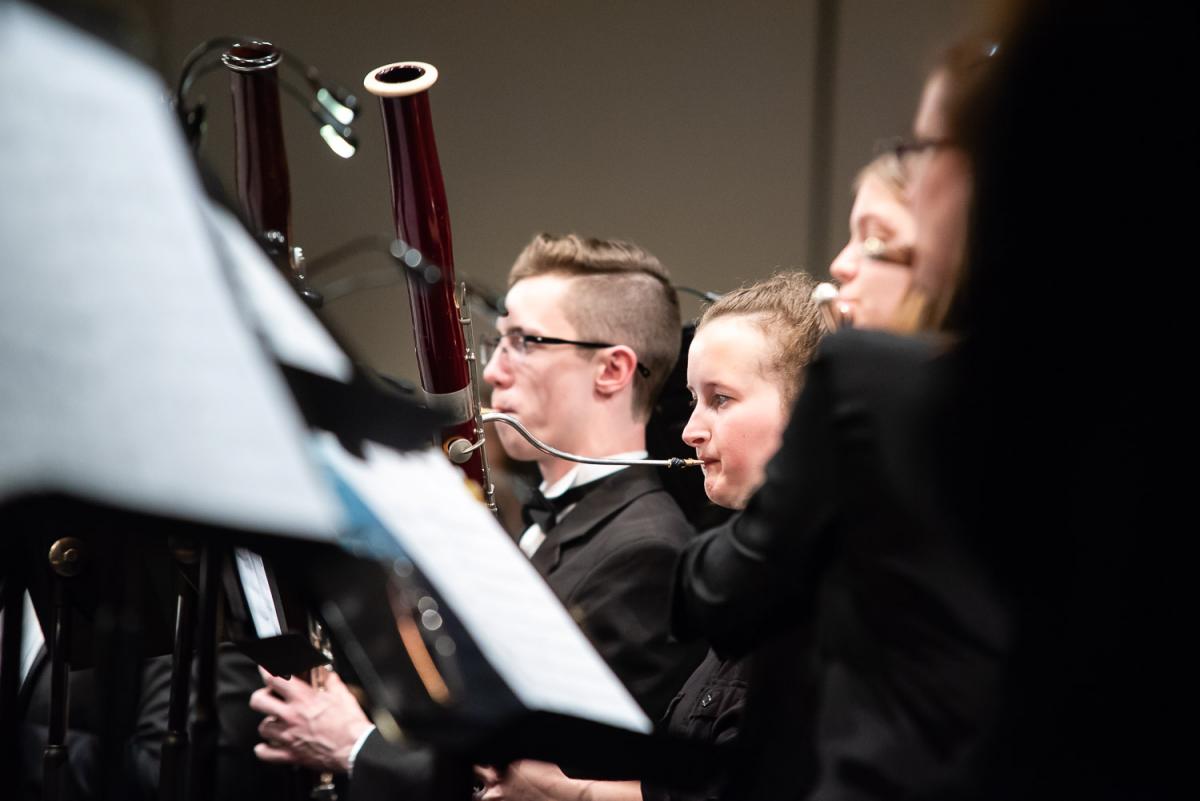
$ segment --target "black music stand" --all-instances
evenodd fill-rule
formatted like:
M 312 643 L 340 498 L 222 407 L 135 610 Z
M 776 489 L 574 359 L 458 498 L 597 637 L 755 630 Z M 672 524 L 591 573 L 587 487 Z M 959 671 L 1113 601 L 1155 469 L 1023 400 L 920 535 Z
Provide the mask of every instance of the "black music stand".
M 12 104 L 0 118 L 0 179 L 6 187 L 0 219 L 0 262 L 5 265 L 0 307 L 0 563 L 5 631 L 0 669 L 0 766 L 11 785 L 23 786 L 17 742 L 24 591 L 31 590 L 53 655 L 52 742 L 46 758 L 50 797 L 63 782 L 66 665 L 94 664 L 100 684 L 100 798 L 131 796 L 120 769 L 137 694 L 140 659 L 153 653 L 190 652 L 188 637 L 172 643 L 176 604 L 167 564 L 186 562 L 197 589 L 198 677 L 199 694 L 193 727 L 192 795 L 211 797 L 215 727 L 211 702 L 222 548 L 286 537 L 313 548 L 334 543 L 343 518 L 340 506 L 308 449 L 309 428 L 353 419 L 338 432 L 351 444 L 365 436 L 400 445 L 424 429 L 426 417 L 376 390 L 311 320 L 299 330 L 285 295 L 252 289 L 256 273 L 238 271 L 240 241 L 223 215 L 209 208 L 156 77 L 132 60 L 41 12 L 14 2 L 0 16 L 0 87 Z

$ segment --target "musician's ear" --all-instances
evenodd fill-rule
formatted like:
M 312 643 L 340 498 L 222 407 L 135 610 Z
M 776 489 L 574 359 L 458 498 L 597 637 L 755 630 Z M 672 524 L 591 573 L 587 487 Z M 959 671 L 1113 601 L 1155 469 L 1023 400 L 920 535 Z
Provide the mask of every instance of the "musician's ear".
M 628 346 L 618 345 L 597 351 L 597 368 L 595 383 L 595 391 L 605 397 L 617 394 L 632 383 L 637 372 L 638 360 L 636 353 Z

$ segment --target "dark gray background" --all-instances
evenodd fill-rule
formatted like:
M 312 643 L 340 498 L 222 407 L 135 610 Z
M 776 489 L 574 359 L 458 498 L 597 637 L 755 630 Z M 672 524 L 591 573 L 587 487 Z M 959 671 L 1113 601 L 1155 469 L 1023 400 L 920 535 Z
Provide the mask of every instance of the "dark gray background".
M 852 176 L 870 157 L 876 139 L 907 133 L 926 67 L 944 43 L 971 24 L 978 3 L 968 0 L 841 0 L 837 5 L 836 68 L 832 76 L 815 71 L 817 0 L 753 2 L 487 2 L 483 0 L 413 3 L 354 0 L 338 2 L 168 0 L 142 6 L 145 27 L 159 32 L 160 47 L 151 57 L 173 81 L 186 51 L 207 37 L 229 33 L 254 35 L 278 43 L 319 67 L 324 75 L 358 91 L 368 70 L 396 60 L 431 61 L 441 72 L 431 100 L 451 215 L 457 271 L 498 289 L 515 255 L 536 231 L 567 232 L 632 239 L 659 255 L 680 284 L 722 290 L 765 275 L 777 267 L 802 267 L 821 275 L 845 238 Z M 297 104 L 285 103 L 296 240 L 312 258 L 359 234 L 392 235 L 388 182 L 377 101 L 361 92 L 360 153 L 348 162 L 331 155 Z M 326 317 L 371 366 L 412 377 L 411 337 L 403 287 L 360 292 L 330 304 Z M 833 81 L 831 192 L 813 198 L 809 187 L 812 105 L 816 86 Z M 203 79 L 195 90 L 210 99 L 207 155 L 227 179 L 233 166 L 228 80 L 220 71 Z M 809 263 L 809 203 L 816 203 L 825 227 L 823 253 Z M 336 269 L 334 276 L 382 267 L 382 257 L 363 256 Z

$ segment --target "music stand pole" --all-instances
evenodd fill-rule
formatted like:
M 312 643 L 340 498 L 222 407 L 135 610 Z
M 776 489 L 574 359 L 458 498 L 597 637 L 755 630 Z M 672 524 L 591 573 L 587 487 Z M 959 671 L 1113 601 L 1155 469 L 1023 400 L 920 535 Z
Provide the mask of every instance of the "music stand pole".
M 187 573 L 187 567 L 196 564 L 197 554 L 194 545 L 176 543 L 172 550 L 178 563 L 177 586 L 177 609 L 167 728 L 162 744 L 159 780 L 159 801 L 175 801 L 183 796 L 187 752 L 189 740 L 187 732 L 190 680 L 196 631 L 196 592 Z
M 65 743 L 69 710 L 69 664 L 68 657 L 71 639 L 72 615 L 67 599 L 67 581 L 82 572 L 84 548 L 80 540 L 67 536 L 54 542 L 49 551 L 49 562 L 52 573 L 53 617 L 49 650 L 51 678 L 48 736 L 43 759 L 43 797 L 49 801 L 58 801 L 63 797 L 67 752 Z
M 190 801 L 209 801 L 213 798 L 216 784 L 218 723 L 216 705 L 216 664 L 218 609 L 221 596 L 221 573 L 224 551 L 218 545 L 207 544 L 202 547 L 200 561 L 200 582 L 198 596 L 199 615 L 195 656 L 197 665 L 196 694 L 191 735 L 191 750 L 189 763 L 186 798 Z

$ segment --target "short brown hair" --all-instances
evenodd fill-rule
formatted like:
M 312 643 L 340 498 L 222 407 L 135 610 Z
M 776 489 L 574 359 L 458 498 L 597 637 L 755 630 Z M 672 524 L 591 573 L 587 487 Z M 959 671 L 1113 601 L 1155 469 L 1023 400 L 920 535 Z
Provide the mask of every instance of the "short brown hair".
M 819 309 L 811 297 L 817 282 L 808 273 L 797 271 L 785 271 L 728 293 L 705 310 L 697 326 L 697 332 L 714 319 L 735 315 L 751 317 L 774 347 L 766 362 L 766 367 L 780 383 L 786 404 L 790 406 L 803 384 L 804 369 L 812 360 L 824 330 Z
M 568 304 L 564 314 L 582 339 L 611 342 L 631 347 L 648 374 L 635 373 L 633 391 L 633 412 L 638 419 L 648 419 L 658 395 L 679 357 L 681 341 L 681 324 L 678 298 L 666 269 L 657 258 L 637 245 L 625 241 L 543 233 L 534 237 L 518 257 L 509 274 L 508 287 L 524 279 L 544 275 L 557 275 L 574 279 L 566 295 Z

